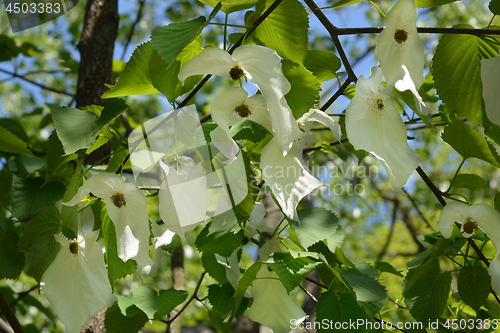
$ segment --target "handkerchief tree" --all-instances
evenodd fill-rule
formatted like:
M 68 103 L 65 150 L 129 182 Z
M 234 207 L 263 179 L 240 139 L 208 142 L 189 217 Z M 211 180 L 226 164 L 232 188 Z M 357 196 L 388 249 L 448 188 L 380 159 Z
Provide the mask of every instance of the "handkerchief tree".
M 0 310 L 15 333 L 37 329 L 16 306 L 28 293 L 17 292 L 13 281 L 30 281 L 45 304 L 32 297 L 30 302 L 61 322 L 67 333 L 78 333 L 86 322 L 104 310 L 106 332 L 135 333 L 144 328 L 167 331 L 189 307 L 205 314 L 205 319 L 219 332 L 230 332 L 244 316 L 279 333 L 295 329 L 364 332 L 379 330 L 456 332 L 500 329 L 500 180 L 500 27 L 495 24 L 500 14 L 500 0 L 491 0 L 486 25 L 474 27 L 465 22 L 454 22 L 454 27 L 429 26 L 419 17 L 457 5 L 454 0 L 401 0 L 379 4 L 368 0 L 371 15 L 378 28 L 343 28 L 329 15 L 366 1 L 342 0 L 322 9 L 312 0 L 199 0 L 207 15 L 154 28 L 122 67 L 115 83 L 102 96 L 105 106 L 51 105 L 44 125 L 53 125 L 45 143 L 32 141 L 15 119 L 0 118 L 0 207 Z M 372 68 L 358 68 L 339 35 L 374 35 L 372 52 L 377 62 Z M 197 264 L 197 278 L 190 277 L 185 291 L 163 278 L 168 270 L 163 259 L 184 248 L 186 272 Z M 153 111 L 137 110 L 137 95 L 160 95 L 165 100 Z M 30 46 L 17 47 L 12 38 L 0 34 L 0 43 L 9 50 L 0 59 L 11 59 L 14 51 L 29 53 Z M 89 155 L 108 145 L 111 153 L 90 164 Z M 313 39 L 312 25 L 327 34 L 321 42 Z M 405 233 L 396 248 L 394 238 Z

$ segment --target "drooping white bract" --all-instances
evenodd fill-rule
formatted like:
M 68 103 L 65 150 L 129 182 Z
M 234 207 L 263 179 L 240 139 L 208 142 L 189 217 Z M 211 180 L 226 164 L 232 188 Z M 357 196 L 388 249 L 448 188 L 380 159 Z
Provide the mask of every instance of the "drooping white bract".
M 185 64 L 179 72 L 178 78 L 182 83 L 188 76 L 207 74 L 219 75 L 236 81 L 245 76 L 253 82 L 259 89 L 267 104 L 272 122 L 272 130 L 278 139 L 284 155 L 290 150 L 293 142 L 299 135 L 299 130 L 284 96 L 290 91 L 291 85 L 283 74 L 280 58 L 275 51 L 266 47 L 254 45 L 246 45 L 236 49 L 232 55 L 223 50 L 214 48 L 206 49 Z
M 274 333 L 289 333 L 291 323 L 295 323 L 300 324 L 308 317 L 297 302 L 293 291 L 289 294 L 274 271 L 269 271 L 267 265 L 263 264 L 257 275 L 257 279 L 252 283 L 251 292 L 253 299 L 253 304 L 245 314 L 249 318 L 272 329 Z M 263 261 L 267 260 L 270 253 L 280 251 L 276 243 L 276 237 L 267 242 L 259 251 L 259 256 Z M 270 246 L 266 246 L 270 242 Z
M 389 86 L 393 86 L 400 91 L 410 90 L 413 94 L 415 99 L 415 104 L 421 113 L 427 114 L 430 109 L 422 100 L 418 92 L 423 80 L 423 73 L 425 58 L 424 49 L 424 45 L 418 34 L 416 26 L 417 15 L 414 0 L 399 0 L 389 12 L 384 21 L 386 27 L 379 35 L 376 46 L 375 52 L 384 76 Z
M 500 95 L 498 92 L 500 85 L 500 56 L 489 59 L 482 59 L 481 62 L 482 95 L 484 100 L 486 113 L 489 120 L 495 124 L 500 126 Z
M 450 238 L 452 234 L 453 228 L 456 222 L 461 225 L 460 230 L 465 238 L 470 238 L 478 226 L 487 235 L 492 242 L 496 250 L 497 254 L 490 264 L 489 273 L 492 278 L 492 288 L 498 293 L 500 293 L 500 212 L 488 205 L 483 203 L 475 204 L 470 207 L 463 203 L 457 202 L 449 202 L 443 209 L 440 215 L 438 223 L 442 235 L 446 238 Z
M 316 109 L 311 109 L 309 112 L 305 113 L 302 117 L 297 120 L 300 128 L 305 132 L 309 132 L 312 128 L 315 122 L 321 123 L 329 128 L 335 135 L 338 140 L 340 140 L 342 134 L 340 125 L 332 118 L 324 112 L 320 110 Z
M 349 141 L 356 149 L 362 149 L 368 151 L 383 162 L 392 185 L 396 189 L 401 189 L 412 173 L 418 166 L 418 156 L 409 146 L 407 140 L 407 130 L 401 117 L 390 97 L 392 93 L 392 87 L 383 86 L 383 76 L 380 67 L 373 67 L 371 77 L 367 79 L 360 75 L 356 85 L 355 95 L 346 109 L 346 130 Z
M 399 0 L 389 12 L 384 20 L 385 28 L 379 35 L 376 46 L 375 52 L 384 76 L 389 86 L 394 86 L 397 81 L 402 79 L 405 75 L 403 65 L 406 67 L 417 90 L 419 89 L 423 81 L 423 70 L 425 58 L 424 51 L 424 45 L 418 34 L 416 26 L 416 9 L 414 0 Z
M 218 124 L 218 127 L 210 133 L 213 144 L 229 159 L 224 163 L 231 163 L 235 158 L 239 150 L 238 146 L 231 136 L 229 127 L 246 118 L 261 125 L 272 133 L 272 124 L 270 116 L 264 97 L 261 95 L 255 95 L 249 98 L 247 93 L 242 87 L 232 87 L 219 94 L 212 103 L 211 108 L 212 119 Z
M 160 164 L 166 176 L 165 181 L 161 184 L 159 192 L 159 210 L 160 216 L 169 230 L 177 234 L 185 241 L 184 233 L 192 230 L 205 220 L 206 209 L 210 202 L 207 189 L 207 180 L 204 174 L 201 163 L 197 165 L 189 156 L 179 156 L 178 159 L 179 170 L 174 169 L 160 160 Z
M 106 207 L 108 215 L 115 226 L 117 241 L 118 257 L 124 261 L 131 259 L 137 260 L 138 273 L 146 266 L 155 264 L 149 256 L 149 239 L 150 235 L 147 205 L 147 199 L 143 192 L 137 188 L 134 184 L 125 183 L 121 177 L 114 174 L 102 173 L 90 177 L 79 189 L 76 195 L 68 202 L 63 204 L 71 206 L 76 204 L 90 193 L 106 201 Z
M 111 306 L 116 298 L 112 293 L 111 286 L 108 279 L 102 250 L 100 245 L 95 242 L 99 231 L 79 233 L 77 239 L 70 241 L 61 234 L 54 235 L 56 239 L 62 246 L 54 260 L 44 273 L 41 279 L 41 289 L 54 310 L 65 326 L 68 333 L 78 333 L 84 323 L 88 321 L 104 308 Z

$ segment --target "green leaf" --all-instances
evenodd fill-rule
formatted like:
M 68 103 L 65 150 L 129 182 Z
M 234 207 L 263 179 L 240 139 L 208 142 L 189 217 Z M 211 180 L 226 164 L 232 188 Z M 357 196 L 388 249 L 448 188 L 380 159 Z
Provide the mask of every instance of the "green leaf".
M 419 8 L 425 8 L 439 6 L 453 2 L 458 1 L 460 0 L 416 0 L 415 3 L 416 7 Z
M 319 93 L 321 90 L 321 84 L 315 76 L 302 65 L 300 65 L 289 60 L 283 60 L 282 63 L 283 73 L 290 83 L 291 85 L 291 90 L 287 93 L 285 97 L 289 106 L 291 109 L 293 114 L 296 119 L 300 118 L 303 114 L 307 112 L 312 108 L 316 106 L 319 101 Z
M 460 271 L 458 278 L 458 288 L 462 301 L 473 308 L 477 312 L 486 300 L 490 293 L 491 283 L 491 277 L 486 269 L 481 266 L 464 266 Z
M 426 322 L 438 320 L 446 307 L 451 283 L 451 272 L 441 272 L 439 263 L 439 259 L 434 259 L 419 268 L 410 276 L 403 294 L 407 305 L 410 309 L 410 313 L 416 321 Z
M 63 199 L 65 187 L 62 183 L 56 182 L 51 182 L 42 187 L 45 182 L 43 178 L 39 177 L 35 178 L 25 178 L 14 175 L 13 177 L 11 198 L 13 208 L 11 214 L 19 219 L 25 219 L 35 214 L 41 209 L 58 201 Z
M 492 145 L 484 136 L 474 129 L 473 129 L 461 120 L 456 120 L 445 128 L 441 136 L 443 140 L 451 146 L 464 158 L 477 158 L 487 162 L 495 166 L 500 167 L 500 158 Z
M 5 206 L 9 205 L 10 198 L 12 186 L 12 180 L 13 176 L 11 172 L 6 169 L 2 169 L 1 171 L 0 169 L 0 206 Z
M 393 267 L 390 263 L 384 262 L 375 262 L 375 268 L 380 272 L 384 272 L 388 273 L 401 277 L 403 277 L 403 275 Z
M 297 0 L 283 0 L 276 8 L 256 29 L 253 34 L 265 44 L 269 47 L 277 51 L 278 54 L 284 58 L 289 59 L 297 63 L 302 64 L 304 58 L 305 58 L 308 40 L 308 31 L 309 25 L 307 12 L 301 3 Z M 275 0 L 267 0 L 262 12 L 269 7 Z
M 13 154 L 21 154 L 32 157 L 34 156 L 23 141 L 6 129 L 0 126 L 0 152 L 5 152 Z
M 222 4 L 221 11 L 227 14 L 251 8 L 252 7 L 256 4 L 258 0 L 201 0 L 199 1 L 211 7 L 216 7 L 216 6 L 219 2 Z
M 172 289 L 160 290 L 159 294 L 157 306 L 157 311 L 155 314 L 155 319 L 160 319 L 172 312 L 175 308 L 186 300 L 188 295 L 187 291 L 182 290 L 178 290 L 171 288 Z
M 356 294 L 356 297 L 359 303 L 364 309 L 369 316 L 374 316 L 385 304 L 388 298 L 387 290 L 376 280 L 373 278 L 365 275 L 353 270 L 348 270 L 340 272 L 342 277 L 352 288 Z
M 63 145 L 64 150 L 66 154 L 71 154 L 82 148 L 88 148 L 92 147 L 99 133 L 117 117 L 128 108 L 124 100 L 118 99 L 112 99 L 107 104 L 98 118 L 94 112 L 65 107 L 53 107 L 51 111 L 57 134 Z
M 0 62 L 4 61 L 8 61 L 17 56 L 21 51 L 22 50 L 18 47 L 13 39 L 5 35 L 0 35 L 0 48 L 2 51 L 0 54 Z
M 108 268 L 108 278 L 112 286 L 114 281 L 124 277 L 135 272 L 137 268 L 136 262 L 130 259 L 126 262 L 124 262 L 118 257 L 116 233 L 114 224 L 110 219 L 106 211 L 106 207 L 104 203 L 101 203 L 101 210 L 102 232 L 104 244 L 106 250 L 105 257 Z
M 316 261 L 308 257 L 300 257 L 294 258 L 290 253 L 273 253 L 265 263 L 274 271 L 275 271 L 283 285 L 289 293 L 299 285 L 307 275 L 323 263 L 319 261 Z
M 78 230 L 78 205 L 70 206 L 63 205 L 61 209 L 61 213 L 62 231 L 65 236 L 69 239 L 77 238 Z M 83 183 L 82 168 L 83 161 L 80 161 L 77 166 L 67 188 L 63 198 L 63 202 L 68 202 L 76 195 L 78 190 Z
M 149 76 L 149 68 L 154 50 L 153 46 L 151 42 L 146 42 L 135 49 L 130 59 L 127 63 L 124 70 L 120 75 L 115 85 L 105 85 L 112 90 L 110 90 L 103 94 L 102 98 L 109 98 L 133 95 L 140 95 L 155 94 L 159 92 L 153 85 Z
M 324 7 L 327 8 L 338 8 L 355 4 L 360 2 L 364 0 L 341 0 L 337 2 L 332 6 L 328 7 Z
M 233 287 L 232 287 L 230 283 L 226 283 L 220 287 L 218 284 L 215 284 L 208 286 L 208 299 L 210 303 L 216 309 L 221 313 L 225 313 L 231 309 L 233 305 L 234 299 L 234 295 L 235 291 Z
M 0 271 L 0 279 L 6 278 L 9 279 L 13 279 L 17 278 L 20 274 L 23 268 L 25 260 L 25 256 L 24 253 L 18 252 L 17 245 L 19 241 L 19 237 L 12 229 L 7 231 L 0 231 L 0 261 L 2 264 L 2 268 Z
M 106 310 L 105 319 L 104 321 L 106 330 L 107 333 L 137 333 L 145 325 L 148 320 L 148 316 L 141 311 L 141 312 L 132 317 L 127 317 L 123 315 L 118 305 L 118 301 L 115 301 L 111 307 Z
M 483 106 L 480 67 L 481 58 L 489 58 L 498 56 L 498 47 L 491 46 L 492 42 L 485 37 L 479 37 L 471 35 L 449 34 L 444 34 L 439 43 L 434 56 L 432 69 L 435 82 L 435 86 L 440 97 L 447 106 L 455 111 L 460 115 L 475 123 L 481 123 Z M 458 25 L 453 28 L 460 28 L 471 29 L 474 27 L 467 25 Z
M 499 192 L 495 195 L 494 200 L 495 209 L 499 211 L 500 211 L 500 192 Z
M 27 259 L 33 264 L 33 276 L 38 282 L 47 268 L 52 262 L 62 246 L 56 240 L 53 235 L 59 232 L 61 227 L 59 210 L 53 205 L 41 209 L 36 216 L 31 219 L 18 244 L 18 249 L 26 254 Z
M 226 275 L 226 267 L 221 264 L 217 261 L 214 253 L 210 251 L 202 251 L 202 264 L 204 268 L 210 276 L 216 280 L 221 285 L 228 282 Z
M 210 234 L 209 231 L 210 224 L 203 229 L 198 236 L 195 243 L 200 251 L 211 251 L 225 257 L 228 257 L 241 245 L 244 238 L 244 231 L 236 224 L 227 223 L 220 229 Z
M 337 216 L 332 212 L 322 208 L 312 208 L 298 211 L 298 221 L 288 220 L 293 227 L 303 247 L 308 248 L 318 242 L 329 238 L 337 234 L 341 234 Z M 333 253 L 336 247 L 340 247 L 341 244 L 332 244 L 329 241 L 328 246 Z
M 201 16 L 197 18 L 186 22 L 172 23 L 166 26 L 155 28 L 152 32 L 151 38 L 153 46 L 159 53 L 162 59 L 167 63 L 171 65 L 184 48 L 192 42 L 200 34 L 203 29 L 217 13 L 220 10 L 221 6 L 216 6 L 207 19 L 205 17 Z
M 233 316 L 237 312 L 244 295 L 246 291 L 251 284 L 256 278 L 259 271 L 263 262 L 257 261 L 248 268 L 239 279 L 237 288 L 236 289 L 234 297 L 234 301 Z
M 157 308 L 158 298 L 158 293 L 153 288 L 146 286 L 139 287 L 131 288 L 131 292 L 134 298 L 134 304 L 147 315 L 150 320 L 154 319 Z
M 9 118 L 1 118 L 0 121 L 0 127 L 2 127 L 7 130 L 26 143 L 30 141 L 24 129 L 20 123 L 17 120 Z
M 218 311 L 215 309 L 210 310 L 210 309 L 207 311 L 210 321 L 218 333 L 231 333 L 231 327 L 230 323 L 225 322 L 223 318 L 223 314 Z
M 357 320 L 364 320 L 369 321 L 370 319 L 364 310 L 360 306 L 352 294 L 348 292 L 343 293 L 339 295 L 334 291 L 328 291 L 321 294 L 316 305 L 316 322 L 322 323 L 325 319 L 328 323 L 332 323 L 329 328 L 321 326 L 317 331 L 318 333 L 337 332 L 338 330 L 334 329 L 336 323 L 341 323 L 357 322 Z M 365 332 L 365 326 L 355 326 L 353 327 L 342 328 L 342 332 L 356 332 L 361 333 Z
M 491 0 L 488 7 L 492 13 L 496 15 L 500 15 L 500 0 Z
M 476 175 L 472 174 L 459 174 L 456 178 L 454 183 L 454 187 L 457 188 L 465 188 L 474 191 L 479 188 L 483 188 L 484 189 L 489 190 L 489 187 L 487 182 L 482 178 Z
M 130 295 L 123 295 L 118 297 L 117 302 L 120 309 L 123 315 L 127 317 L 131 317 L 135 316 L 140 313 L 145 313 L 134 304 L 134 297 L 131 293 Z
M 187 45 L 177 57 L 175 61 L 170 65 L 164 61 L 156 49 L 153 54 L 150 65 L 149 72 L 150 77 L 153 84 L 157 90 L 167 97 L 170 103 L 174 102 L 176 98 L 190 91 L 199 81 L 202 77 L 201 75 L 189 77 L 185 81 L 183 86 L 178 78 L 179 71 L 182 65 L 196 56 L 203 50 L 202 46 L 203 40 L 202 36 L 198 36 L 188 45 Z
M 332 52 L 327 51 L 323 50 L 307 50 L 303 63 L 306 69 L 312 72 L 315 77 L 321 82 L 328 81 L 336 77 L 336 73 L 341 67 L 341 62 L 339 58 Z

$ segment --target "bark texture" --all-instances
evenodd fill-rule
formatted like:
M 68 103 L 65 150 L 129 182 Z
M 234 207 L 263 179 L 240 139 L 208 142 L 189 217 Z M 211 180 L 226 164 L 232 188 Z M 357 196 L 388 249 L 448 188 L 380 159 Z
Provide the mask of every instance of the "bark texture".
M 173 254 L 171 258 L 171 266 L 173 282 L 173 287 L 177 290 L 187 290 L 186 283 L 186 278 L 185 274 L 184 265 L 183 246 L 179 246 Z M 171 324 L 169 328 L 169 333 L 181 333 L 182 327 L 182 320 L 183 314 L 181 313 Z M 170 316 L 172 317 L 176 315 L 184 305 L 184 302 L 176 307 L 176 309 L 172 312 Z

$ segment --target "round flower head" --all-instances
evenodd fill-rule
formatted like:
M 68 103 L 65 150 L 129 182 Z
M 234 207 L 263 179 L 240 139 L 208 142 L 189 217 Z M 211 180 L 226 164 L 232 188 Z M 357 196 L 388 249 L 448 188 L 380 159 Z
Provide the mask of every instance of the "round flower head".
M 81 201 L 89 192 L 106 201 L 106 208 L 109 216 L 115 226 L 117 239 L 118 255 L 124 262 L 132 258 L 137 261 L 138 269 L 139 273 L 145 266 L 154 264 L 149 255 L 149 236 L 150 236 L 147 205 L 147 201 L 144 193 L 132 184 L 125 183 L 121 177 L 115 174 L 102 173 L 93 176 L 86 181 L 79 189 L 76 195 L 68 202 L 64 205 L 72 206 Z
M 284 96 L 292 89 L 290 84 L 282 72 L 281 60 L 275 51 L 265 47 L 254 45 L 246 45 L 236 49 L 232 55 L 223 50 L 214 48 L 206 49 L 185 64 L 179 72 L 178 78 L 182 83 L 188 76 L 207 74 L 219 75 L 235 81 L 245 77 L 252 81 L 260 90 L 270 111 L 270 117 L 272 121 L 272 130 L 278 139 L 285 155 L 290 150 L 294 140 L 300 135 L 291 111 Z
M 464 237 L 470 238 L 477 228 L 482 229 L 492 242 L 497 252 L 495 258 L 490 262 L 489 273 L 492 278 L 492 287 L 498 294 L 500 291 L 500 258 L 499 254 L 500 248 L 500 212 L 488 205 L 483 203 L 476 204 L 469 207 L 466 204 L 458 202 L 449 202 L 443 209 L 440 215 L 438 223 L 442 235 L 446 238 L 450 238 L 456 221 L 460 226 L 460 230 Z
M 395 189 L 400 189 L 407 181 L 412 172 L 418 165 L 418 156 L 409 146 L 407 142 L 407 130 L 401 117 L 390 97 L 392 93 L 392 87 L 384 87 L 382 71 L 379 67 L 373 67 L 371 77 L 367 79 L 360 75 L 356 86 L 355 95 L 346 109 L 346 130 L 349 141 L 356 149 L 366 150 L 383 162 L 390 180 Z

